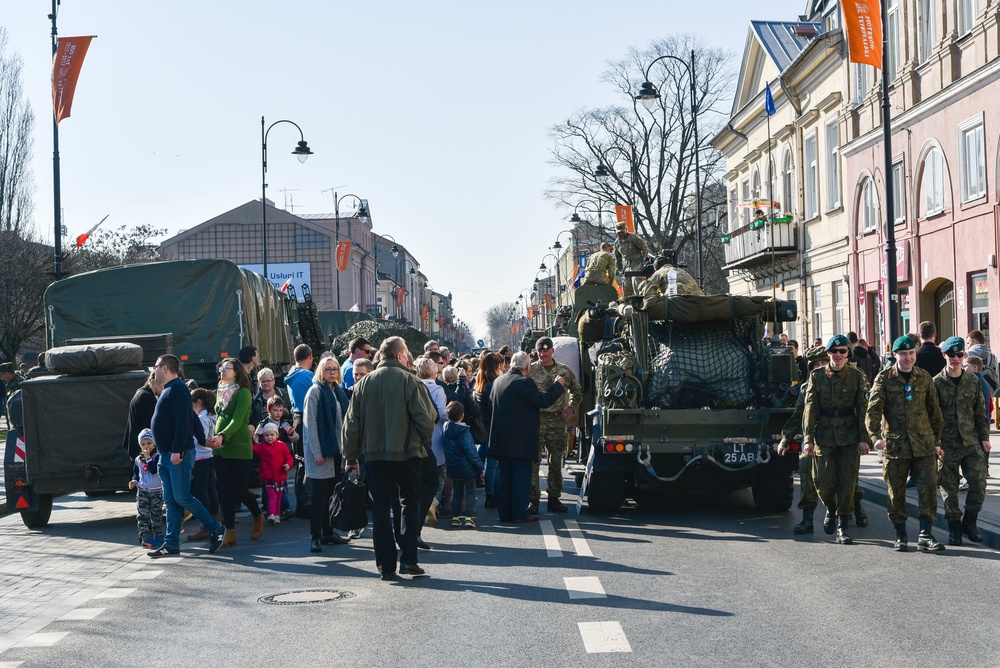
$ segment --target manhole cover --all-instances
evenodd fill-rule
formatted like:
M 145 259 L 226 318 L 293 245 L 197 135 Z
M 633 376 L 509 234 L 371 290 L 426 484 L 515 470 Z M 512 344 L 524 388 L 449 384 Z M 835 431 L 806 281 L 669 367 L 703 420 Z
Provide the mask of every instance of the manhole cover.
M 303 605 L 325 603 L 352 598 L 356 596 L 354 592 L 331 590 L 302 590 L 260 597 L 258 601 L 263 603 L 275 605 Z

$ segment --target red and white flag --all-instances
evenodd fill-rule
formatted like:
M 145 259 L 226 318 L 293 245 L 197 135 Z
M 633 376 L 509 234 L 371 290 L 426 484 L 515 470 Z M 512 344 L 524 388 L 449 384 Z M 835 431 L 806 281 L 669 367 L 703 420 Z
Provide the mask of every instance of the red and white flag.
M 279 290 L 283 293 L 286 293 L 289 286 L 291 285 L 292 278 L 291 275 L 282 285 Z
M 360 312 L 359 304 L 356 303 L 347 311 L 352 312 Z
M 76 239 L 76 247 L 79 249 L 89 238 L 104 221 L 108 218 L 110 214 L 107 214 L 104 218 L 86 232 L 80 235 Z

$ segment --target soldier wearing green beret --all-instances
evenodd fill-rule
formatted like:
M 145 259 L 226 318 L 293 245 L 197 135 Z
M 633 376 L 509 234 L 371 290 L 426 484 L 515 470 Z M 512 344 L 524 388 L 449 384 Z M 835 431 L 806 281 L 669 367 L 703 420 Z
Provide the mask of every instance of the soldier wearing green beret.
M 869 451 L 864 420 L 868 396 L 867 380 L 862 371 L 846 362 L 852 347 L 844 335 L 834 335 L 827 343 L 826 350 L 830 357 L 829 365 L 811 371 L 803 415 L 803 453 L 807 456 L 815 454 L 813 470 L 817 491 L 827 510 L 823 528 L 831 534 L 836 515 L 836 541 L 841 544 L 852 544 L 852 539 L 847 533 L 848 519 L 854 508 L 861 456 Z
M 895 550 L 906 551 L 908 539 L 906 529 L 908 514 L 906 503 L 906 480 L 911 470 L 917 480 L 920 530 L 917 547 L 926 551 L 941 551 L 945 546 L 935 540 L 931 530 L 936 513 L 937 493 L 937 473 L 936 458 L 942 455 L 941 442 L 943 419 L 934 384 L 930 374 L 915 365 L 916 357 L 914 340 L 902 335 L 893 342 L 892 351 L 897 363 L 878 373 L 871 388 L 866 417 L 867 432 L 876 449 L 884 450 L 883 472 L 888 491 L 888 515 L 896 531 Z
M 981 542 L 983 538 L 976 524 L 986 493 L 985 456 L 990 450 L 989 425 L 978 377 L 963 370 L 962 366 L 965 355 L 965 341 L 959 337 L 950 337 L 940 346 L 947 366 L 933 378 L 943 417 L 943 433 L 941 441 L 943 452 L 938 468 L 938 480 L 945 507 L 945 514 L 949 527 L 949 545 L 961 545 L 964 533 L 974 542 Z M 963 517 L 959 503 L 959 474 L 960 468 L 969 485 Z
M 797 507 L 802 511 L 802 520 L 793 529 L 794 534 L 808 534 L 813 532 L 813 516 L 818 503 L 818 497 L 813 476 L 813 457 L 800 454 L 799 461 L 800 499 Z M 792 443 L 802 435 L 802 416 L 805 404 L 805 397 L 808 380 L 807 378 L 801 387 L 793 412 L 782 428 L 782 439 L 777 449 L 777 454 L 782 457 L 788 452 Z M 808 350 L 805 357 L 809 365 L 809 370 L 828 362 L 829 358 L 824 347 L 813 347 Z

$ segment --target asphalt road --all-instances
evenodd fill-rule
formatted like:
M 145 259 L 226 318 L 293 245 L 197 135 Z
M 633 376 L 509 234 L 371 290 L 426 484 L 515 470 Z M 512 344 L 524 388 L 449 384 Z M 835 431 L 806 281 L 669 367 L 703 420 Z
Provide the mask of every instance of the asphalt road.
M 426 528 L 425 537 L 436 549 L 420 553 L 430 577 L 385 583 L 377 579 L 369 534 L 348 546 L 325 546 L 321 556 L 308 553 L 307 522 L 298 520 L 267 528 L 261 541 L 251 543 L 246 518 L 238 528 L 240 546 L 210 556 L 203 544 L 176 558 L 150 561 L 136 544 L 132 502 L 126 495 L 95 500 L 79 495 L 62 498 L 45 532 L 28 532 L 15 514 L 0 518 L 0 666 L 241 666 L 374 665 L 385 666 L 819 666 L 1000 665 L 1000 644 L 994 622 L 1000 567 L 996 551 L 968 545 L 933 555 L 914 551 L 917 526 L 910 522 L 911 552 L 892 552 L 892 531 L 883 510 L 867 503 L 871 526 L 852 530 L 857 545 L 840 547 L 821 531 L 806 539 L 792 536 L 795 513 L 765 514 L 754 510 L 748 492 L 725 497 L 668 501 L 657 507 L 629 507 L 615 514 L 543 514 L 543 523 L 517 527 L 496 524 L 493 511 L 479 511 L 479 529 Z M 269 595 L 316 590 L 348 593 L 349 598 L 316 604 L 270 605 L 259 601 Z

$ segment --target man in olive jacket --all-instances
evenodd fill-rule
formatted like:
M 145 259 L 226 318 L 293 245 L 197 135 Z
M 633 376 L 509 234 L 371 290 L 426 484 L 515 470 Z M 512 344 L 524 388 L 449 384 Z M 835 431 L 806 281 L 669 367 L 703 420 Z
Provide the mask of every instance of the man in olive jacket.
M 950 337 L 940 346 L 946 361 L 946 367 L 933 378 L 943 417 L 942 456 L 938 471 L 939 485 L 942 493 L 949 530 L 949 545 L 961 546 L 964 533 L 974 542 L 982 542 L 983 538 L 977 527 L 977 517 L 982 507 L 986 491 L 985 456 L 990 450 L 988 420 L 982 394 L 977 376 L 963 370 L 962 365 L 965 354 L 965 341 L 960 337 Z M 960 506 L 959 493 L 960 468 L 969 484 L 963 517 Z
M 498 459 L 497 497 L 500 522 L 524 522 L 537 521 L 539 516 L 527 513 L 531 484 L 532 464 L 539 456 L 540 409 L 550 407 L 563 393 L 565 380 L 559 375 L 546 392 L 541 392 L 529 376 L 531 364 L 529 356 L 522 351 L 512 357 L 510 370 L 495 381 L 491 393 L 492 417 L 489 456 Z
M 355 385 L 343 429 L 343 452 L 348 472 L 359 473 L 359 456 L 366 461 L 366 479 L 372 500 L 374 549 L 378 568 L 384 581 L 396 577 L 397 551 L 390 510 L 394 502 L 401 504 L 402 524 L 399 540 L 401 550 L 399 569 L 401 573 L 420 577 L 426 573 L 417 563 L 417 540 L 420 528 L 420 460 L 427 455 L 422 445 L 431 441 L 437 413 L 425 388 L 407 368 L 408 350 L 402 337 L 389 337 L 381 344 L 379 366 Z

